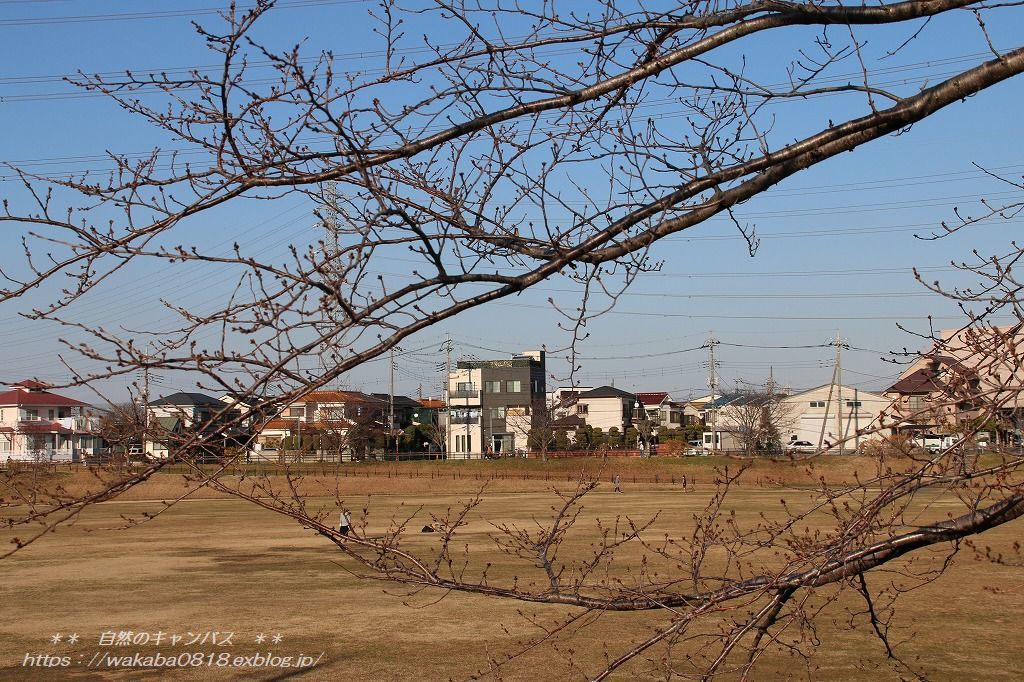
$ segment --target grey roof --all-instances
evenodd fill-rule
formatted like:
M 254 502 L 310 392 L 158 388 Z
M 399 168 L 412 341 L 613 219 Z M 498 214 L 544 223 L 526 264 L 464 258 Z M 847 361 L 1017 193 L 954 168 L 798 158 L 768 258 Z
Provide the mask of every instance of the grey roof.
M 628 398 L 636 400 L 635 395 L 610 386 L 601 386 L 585 392 L 579 393 L 578 398 Z
M 401 395 L 393 395 L 393 404 L 397 407 L 402 407 L 419 408 L 423 406 L 417 401 L 407 396 Z M 377 393 L 372 393 L 371 396 L 387 403 L 389 399 L 389 394 Z
M 164 397 L 150 403 L 151 406 L 160 406 L 164 405 L 177 406 L 183 406 L 187 405 L 196 406 L 209 406 L 225 408 L 227 405 L 223 401 L 205 394 L 190 392 L 179 392 Z
M 576 428 L 587 425 L 585 419 L 579 415 L 569 415 L 559 419 L 551 420 L 548 425 L 551 429 Z

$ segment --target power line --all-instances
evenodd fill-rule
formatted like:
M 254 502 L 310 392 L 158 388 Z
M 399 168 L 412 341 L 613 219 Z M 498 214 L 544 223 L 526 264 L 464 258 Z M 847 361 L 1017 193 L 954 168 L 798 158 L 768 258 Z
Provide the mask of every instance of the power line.
M 201 7 L 189 9 L 165 10 L 141 12 L 129 12 L 49 17 L 35 17 L 0 20 L 0 26 L 26 26 L 117 21 L 126 21 L 169 18 L 214 15 L 224 12 L 226 8 L 220 7 Z M 365 0 L 280 0 L 272 9 L 288 9 L 314 6 L 348 4 L 365 4 Z M 251 4 L 247 5 L 238 4 L 237 9 L 244 12 L 256 6 Z

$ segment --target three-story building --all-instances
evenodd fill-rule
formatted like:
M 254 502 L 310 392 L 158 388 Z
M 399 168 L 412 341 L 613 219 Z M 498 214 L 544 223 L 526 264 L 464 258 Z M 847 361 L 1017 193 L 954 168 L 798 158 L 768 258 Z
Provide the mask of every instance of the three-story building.
M 545 351 L 528 351 L 504 360 L 460 360 L 448 378 L 448 453 L 453 458 L 477 458 L 491 454 L 498 455 L 526 449 L 528 432 L 533 428 L 535 419 L 545 413 Z

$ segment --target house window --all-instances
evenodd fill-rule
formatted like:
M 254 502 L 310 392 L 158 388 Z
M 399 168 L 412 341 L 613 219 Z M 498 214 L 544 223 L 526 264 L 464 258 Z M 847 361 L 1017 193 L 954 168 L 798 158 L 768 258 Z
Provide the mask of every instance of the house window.
M 293 407 L 289 408 L 287 416 L 290 417 L 303 417 L 305 414 L 305 407 Z
M 341 406 L 336 407 L 325 407 L 321 408 L 321 418 L 328 420 L 340 420 L 345 418 L 345 409 Z
M 588 404 L 577 404 L 576 409 L 576 414 L 588 414 Z
M 925 405 L 925 397 L 921 395 L 912 395 L 908 396 L 907 403 L 909 409 L 914 410 L 919 410 L 924 409 Z
M 669 419 L 670 423 L 676 424 L 680 424 L 682 415 L 677 412 L 670 412 Z
M 472 382 L 458 382 L 455 389 L 459 392 L 471 392 L 475 390 L 474 383 Z
M 484 391 L 487 393 L 501 393 L 501 381 L 485 381 L 484 384 Z
M 862 401 L 846 401 L 846 406 L 849 407 L 862 407 Z
M 506 392 L 515 393 L 521 392 L 521 381 L 517 380 L 506 381 Z
M 506 411 L 506 407 L 491 407 L 490 410 L 490 419 L 505 419 Z
M 48 410 L 48 419 L 52 421 L 55 417 L 55 412 L 53 409 L 49 409 L 51 410 Z
M 810 407 L 813 408 L 824 408 L 825 406 L 825 401 L 810 401 Z

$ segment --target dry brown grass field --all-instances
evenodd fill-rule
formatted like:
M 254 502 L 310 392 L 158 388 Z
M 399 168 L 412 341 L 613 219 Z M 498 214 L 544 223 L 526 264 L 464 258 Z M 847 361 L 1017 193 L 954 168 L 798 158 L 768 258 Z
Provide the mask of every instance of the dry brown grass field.
M 412 596 L 400 586 L 359 578 L 331 544 L 285 518 L 203 489 L 146 524 L 125 528 L 123 519 L 159 510 L 159 501 L 189 490 L 185 477 L 160 475 L 120 500 L 94 506 L 79 519 L 3 562 L 3 621 L 0 625 L 0 676 L 4 679 L 250 679 L 433 680 L 464 679 L 487 671 L 488 658 L 514 651 L 520 638 L 537 634 L 523 614 L 550 619 L 568 612 L 564 607 L 512 603 L 479 596 L 424 591 Z M 530 579 L 529 567 L 511 564 L 488 539 L 495 523 L 528 524 L 551 513 L 554 486 L 565 490 L 582 468 L 607 480 L 615 470 L 623 477 L 624 494 L 613 494 L 607 484 L 588 497 L 578 529 L 563 548 L 567 554 L 586 552 L 597 519 L 657 517 L 656 532 L 685 532 L 708 499 L 713 467 L 738 463 L 693 459 L 678 461 L 419 463 L 350 467 L 345 477 L 311 467 L 301 485 L 316 504 L 332 506 L 334 486 L 351 507 L 370 510 L 365 533 L 380 532 L 395 514 L 441 512 L 485 485 L 485 500 L 465 530 L 461 544 L 469 547 L 470 572 L 492 561 L 491 580 Z M 1003 564 L 978 560 L 972 551 L 962 551 L 942 578 L 905 594 L 898 605 L 893 636 L 906 660 L 928 679 L 1019 679 L 1024 662 L 1024 639 L 1018 626 L 1024 616 L 1024 566 L 1012 559 Z M 753 679 L 899 679 L 908 673 L 889 663 L 863 617 L 851 621 L 848 608 L 860 609 L 849 595 L 825 604 L 834 593 L 822 589 L 815 634 L 820 643 L 810 661 L 778 652 L 760 660 Z M 539 647 L 501 670 L 501 679 L 575 680 L 602 660 L 607 646 L 612 652 L 666 618 L 664 614 L 605 614 L 557 648 Z M 779 515 L 782 496 L 791 506 L 809 503 L 814 494 L 807 485 L 820 476 L 836 482 L 871 471 L 873 462 L 849 459 L 808 465 L 761 463 L 729 499 L 739 521 L 754 523 L 759 514 Z M 137 652 L 168 655 L 197 651 L 247 656 L 260 652 L 320 657 L 316 666 L 298 671 L 209 667 L 154 670 L 89 668 L 97 651 L 119 656 Z M 184 635 L 177 645 L 99 646 L 102 632 L 125 631 Z M 1009 556 L 1022 527 L 1018 521 L 985 534 L 976 543 Z M 70 492 L 95 486 L 91 472 L 50 474 Z M 26 654 L 66 656 L 71 664 L 58 670 L 24 666 Z M 197 633 L 235 632 L 231 646 L 186 643 Z M 643 663 L 622 670 L 616 679 L 653 679 L 649 664 Z M 937 567 L 946 554 L 933 551 L 915 559 L 914 571 Z M 408 546 L 429 553 L 436 540 L 431 534 L 411 533 Z M 876 572 L 868 580 L 901 582 L 894 572 Z M 79 633 L 78 643 L 49 641 L 56 634 Z M 281 642 L 256 644 L 259 633 L 282 636 Z M 678 483 L 684 473 L 697 489 L 684 493 Z M 932 513 L 941 513 L 946 502 L 938 499 Z

